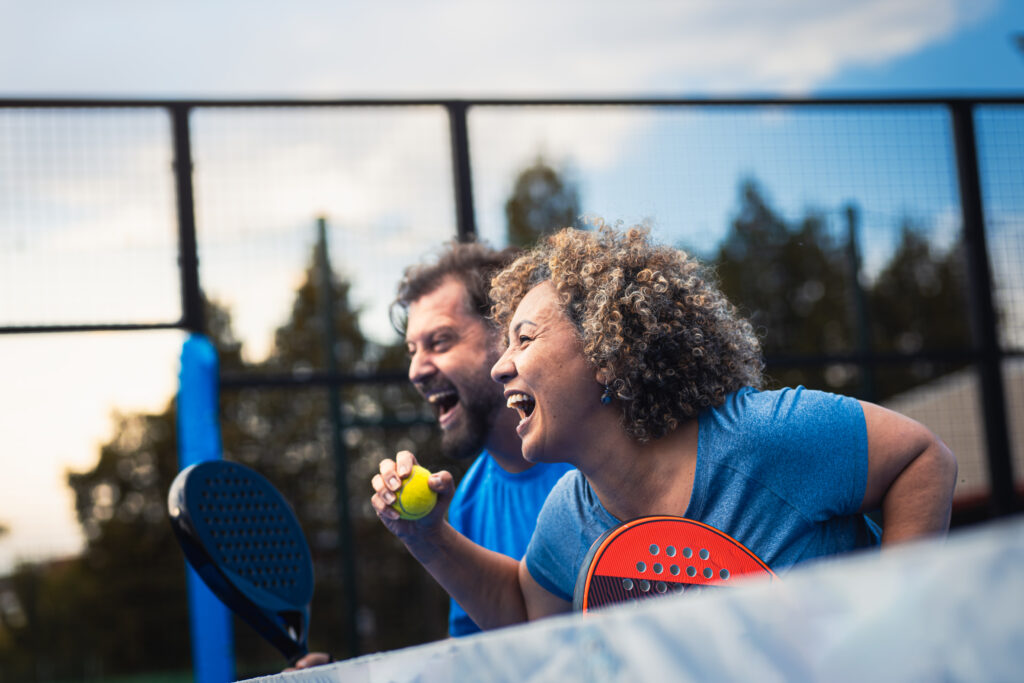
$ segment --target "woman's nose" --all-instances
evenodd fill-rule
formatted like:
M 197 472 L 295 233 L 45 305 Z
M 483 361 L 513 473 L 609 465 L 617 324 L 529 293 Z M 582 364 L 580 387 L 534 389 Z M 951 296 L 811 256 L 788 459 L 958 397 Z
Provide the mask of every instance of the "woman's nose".
M 491 369 L 491 376 L 494 381 L 499 383 L 504 384 L 511 380 L 516 374 L 515 366 L 510 357 L 510 348 L 506 350 Z

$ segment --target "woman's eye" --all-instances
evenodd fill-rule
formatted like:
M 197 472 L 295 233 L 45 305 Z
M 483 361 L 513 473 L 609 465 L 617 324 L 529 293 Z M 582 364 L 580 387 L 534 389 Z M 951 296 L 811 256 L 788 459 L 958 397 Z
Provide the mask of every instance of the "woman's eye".
M 525 335 L 520 335 L 518 339 L 519 344 L 524 344 L 532 340 L 531 339 L 531 338 Z

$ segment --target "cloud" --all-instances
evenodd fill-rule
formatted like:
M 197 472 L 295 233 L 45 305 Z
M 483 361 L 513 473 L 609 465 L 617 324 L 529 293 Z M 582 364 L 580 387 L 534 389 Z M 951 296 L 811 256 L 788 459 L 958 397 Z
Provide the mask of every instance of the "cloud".
M 638 1 L 580 0 L 553 3 L 539 0 L 494 3 L 448 0 L 426 3 L 403 1 L 373 3 L 299 2 L 287 4 L 251 1 L 132 3 L 110 1 L 2 3 L 5 20 L 0 28 L 0 91 L 12 94 L 210 96 L 270 95 L 340 97 L 348 96 L 553 95 L 767 91 L 804 92 L 847 66 L 877 64 L 918 50 L 991 13 L 997 0 L 848 0 L 743 2 L 738 0 Z

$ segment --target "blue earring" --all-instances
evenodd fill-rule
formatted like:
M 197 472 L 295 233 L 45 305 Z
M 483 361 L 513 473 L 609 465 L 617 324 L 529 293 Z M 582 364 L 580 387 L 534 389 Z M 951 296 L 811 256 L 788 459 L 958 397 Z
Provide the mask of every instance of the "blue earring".
M 604 390 L 600 398 L 600 400 L 603 405 L 609 405 L 612 399 L 612 392 L 610 386 L 606 384 L 604 387 Z

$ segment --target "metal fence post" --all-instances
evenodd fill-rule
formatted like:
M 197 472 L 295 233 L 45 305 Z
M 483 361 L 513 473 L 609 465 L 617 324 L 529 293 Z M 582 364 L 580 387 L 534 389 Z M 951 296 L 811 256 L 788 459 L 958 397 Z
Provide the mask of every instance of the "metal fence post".
M 321 309 L 324 338 L 326 368 L 330 379 L 328 386 L 328 406 L 334 462 L 341 558 L 344 574 L 344 581 L 347 606 L 346 616 L 349 656 L 358 656 L 361 650 L 357 616 L 358 598 L 354 553 L 353 530 L 351 521 L 348 485 L 348 461 L 341 419 L 341 402 L 338 376 L 339 372 L 336 351 L 333 286 L 334 282 L 329 257 L 326 223 L 324 216 L 317 219 L 317 231 L 319 246 L 319 262 L 317 266 L 320 280 L 321 296 Z
M 189 123 L 190 105 L 170 105 L 169 110 L 172 117 L 172 141 L 174 153 L 173 165 L 176 189 L 176 200 L 179 234 L 179 265 L 181 272 L 182 302 L 182 328 L 194 333 L 203 333 L 205 324 L 198 270 L 198 251 L 195 229 L 191 147 Z
M 476 231 L 471 176 L 467 119 L 468 105 L 464 102 L 453 101 L 445 103 L 450 125 L 457 233 L 458 240 L 463 242 L 475 240 Z
M 1010 452 L 1000 349 L 995 309 L 992 298 L 992 279 L 987 250 L 975 127 L 973 102 L 955 101 L 950 104 L 957 166 L 969 287 L 968 295 L 974 345 L 978 358 L 976 362 L 980 382 L 981 406 L 986 442 L 991 488 L 991 510 L 995 516 L 1007 515 L 1016 509 L 1015 491 Z

